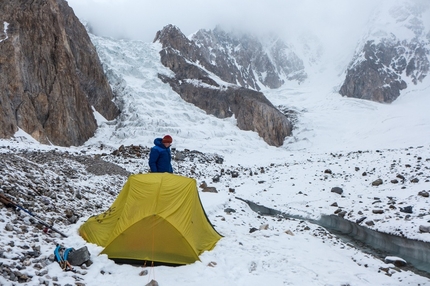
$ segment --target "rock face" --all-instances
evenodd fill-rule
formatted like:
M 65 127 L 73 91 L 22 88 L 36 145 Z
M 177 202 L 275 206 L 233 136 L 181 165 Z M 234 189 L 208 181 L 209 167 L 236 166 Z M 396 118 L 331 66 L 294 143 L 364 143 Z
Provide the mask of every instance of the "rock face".
M 430 31 L 426 31 L 422 18 L 426 17 L 423 12 L 430 9 L 428 4 L 421 6 L 419 4 L 409 3 L 409 5 L 392 7 L 389 11 L 393 25 L 387 25 L 391 29 L 395 29 L 403 32 L 396 35 L 397 31 L 391 30 L 377 29 L 370 33 L 370 39 L 366 40 L 361 50 L 357 52 L 347 71 L 345 80 L 339 91 L 341 95 L 351 97 L 358 98 L 387 103 L 391 103 L 400 95 L 400 91 L 407 88 L 407 82 L 411 84 L 418 84 L 429 74 L 430 64 L 429 56 L 430 54 Z M 407 35 L 408 39 L 401 37 L 407 37 L 403 35 Z
M 260 90 L 259 82 L 268 88 L 278 88 L 285 83 L 286 80 L 294 80 L 301 82 L 307 78 L 302 60 L 283 42 L 279 38 L 268 39 L 265 45 L 257 39 L 248 35 L 243 35 L 235 36 L 227 33 L 217 27 L 213 30 L 200 30 L 192 36 L 192 40 L 199 48 L 200 58 L 204 58 L 202 65 L 208 70 L 216 74 L 223 80 L 230 83 L 237 84 L 243 87 Z
M 346 78 L 340 90 L 340 94 L 344 96 L 359 98 L 380 102 L 391 103 L 400 95 L 400 91 L 408 87 L 403 77 L 410 77 L 414 84 L 421 82 L 428 73 L 430 65 L 426 53 L 428 53 L 425 47 L 425 43 L 415 41 L 409 43 L 405 42 L 384 40 L 379 43 L 372 41 L 367 41 L 361 53 L 357 56 L 357 60 L 350 66 L 347 72 Z
M 173 90 L 177 92 L 186 101 L 194 104 L 208 113 L 220 118 L 235 116 L 239 129 L 256 131 L 270 146 L 281 146 L 286 136 L 291 134 L 292 127 L 290 121 L 266 99 L 261 92 L 233 84 L 227 85 L 218 82 L 209 71 L 226 81 L 229 74 L 233 76 L 229 80 L 233 82 L 239 81 L 237 70 L 215 65 L 208 61 L 204 55 L 208 48 L 201 48 L 194 42 L 188 39 L 177 27 L 170 25 L 157 33 L 154 41 L 159 41 L 163 48 L 160 52 L 161 62 L 175 73 L 174 78 L 159 74 L 160 79 L 165 83 L 169 83 Z M 244 80 L 245 85 L 256 82 Z
M 62 146 L 81 145 L 94 134 L 97 126 L 92 107 L 107 119 L 112 120 L 119 114 L 119 110 L 112 101 L 113 97 L 112 91 L 106 79 L 94 46 L 91 42 L 84 27 L 79 21 L 65 0 L 37 0 L 33 1 L 17 0 L 5 0 L 0 2 L 0 84 L 1 88 L 0 93 L 0 138 L 10 138 L 20 128 L 42 143 L 50 143 Z

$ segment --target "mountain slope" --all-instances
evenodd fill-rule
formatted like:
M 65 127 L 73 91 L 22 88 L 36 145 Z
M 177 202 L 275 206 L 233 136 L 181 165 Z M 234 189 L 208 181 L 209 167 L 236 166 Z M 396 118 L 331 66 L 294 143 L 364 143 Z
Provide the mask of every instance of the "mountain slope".
M 109 119 L 113 119 L 119 114 L 119 110 L 112 101 L 113 94 L 104 74 L 95 49 L 84 27 L 64 0 L 50 0 L 46 1 L 4 1 L 0 2 L 0 16 L 3 33 L 0 43 L 0 84 L 2 88 L 0 92 L 0 138 L 10 138 L 20 128 L 42 143 L 64 146 L 80 145 L 93 136 L 97 126 L 93 113 L 93 108 Z
M 430 71 L 430 27 L 426 20 L 430 18 L 430 3 L 421 1 L 406 2 L 398 0 L 395 5 L 385 6 L 375 13 L 371 29 L 364 40 L 364 45 L 360 47 L 348 68 L 345 80 L 339 92 L 345 96 L 390 103 L 397 99 L 401 91 L 412 85 L 420 84 Z
M 208 63 L 214 65 L 207 67 L 225 81 L 231 83 L 238 84 L 243 87 L 260 90 L 260 86 L 265 86 L 271 88 L 278 88 L 289 81 L 295 80 L 301 82 L 307 78 L 302 61 L 281 39 L 274 37 L 267 37 L 264 41 L 247 34 L 237 34 L 224 32 L 219 26 L 212 30 L 199 30 L 189 38 L 200 48 L 201 53 Z
M 273 106 L 263 93 L 236 84 L 235 74 L 237 70 L 232 65 L 214 64 L 204 56 L 205 52 L 196 42 L 190 40 L 176 27 L 171 24 L 158 31 L 154 41 L 161 43 L 160 58 L 163 64 L 176 74 L 172 76 L 159 74 L 159 78 L 166 83 L 185 100 L 201 108 L 209 114 L 219 118 L 234 117 L 237 121 L 237 126 L 243 130 L 249 130 L 257 132 L 264 141 L 273 146 L 281 146 L 286 136 L 291 134 L 292 125 L 286 116 Z M 229 80 L 235 83 L 229 83 L 222 80 L 226 75 L 233 75 Z M 236 62 L 235 58 L 227 57 L 229 62 Z
M 270 161 L 285 158 L 285 151 L 326 152 L 341 150 L 359 150 L 377 148 L 387 148 L 428 144 L 428 138 L 424 135 L 430 128 L 430 120 L 427 108 L 430 99 L 428 95 L 430 83 L 426 77 L 420 85 L 412 86 L 390 105 L 383 105 L 374 102 L 342 97 L 336 92 L 332 74 L 322 73 L 317 77 L 298 86 L 264 90 L 264 93 L 273 104 L 292 111 L 297 119 L 291 137 L 279 148 L 270 147 L 254 132 L 240 130 L 234 118 L 219 119 L 186 102 L 167 85 L 158 80 L 158 73 L 173 76 L 172 72 L 161 64 L 159 52 L 161 48 L 160 44 L 109 39 L 91 35 L 114 91 L 121 103 L 122 112 L 117 121 L 102 123 L 95 137 L 87 141 L 88 145 L 136 145 L 151 146 L 154 138 L 166 134 L 172 134 L 174 147 L 224 155 L 234 162 L 246 162 L 248 158 L 256 155 L 259 160 Z M 266 151 L 269 155 L 261 157 Z M 239 149 L 234 148 L 239 145 Z

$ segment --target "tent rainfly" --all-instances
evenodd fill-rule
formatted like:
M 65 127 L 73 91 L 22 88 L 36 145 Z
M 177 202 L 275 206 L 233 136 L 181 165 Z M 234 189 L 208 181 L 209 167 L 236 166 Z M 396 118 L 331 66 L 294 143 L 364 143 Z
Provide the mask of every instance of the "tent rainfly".
M 109 209 L 98 215 L 89 218 L 79 229 L 80 235 L 87 241 L 104 247 L 102 254 L 107 254 L 110 259 L 124 261 L 150 261 L 171 264 L 188 264 L 199 260 L 199 255 L 207 250 L 211 250 L 221 237 L 208 220 L 201 203 L 198 193 L 196 181 L 192 178 L 166 173 L 148 173 L 131 175 L 116 199 Z

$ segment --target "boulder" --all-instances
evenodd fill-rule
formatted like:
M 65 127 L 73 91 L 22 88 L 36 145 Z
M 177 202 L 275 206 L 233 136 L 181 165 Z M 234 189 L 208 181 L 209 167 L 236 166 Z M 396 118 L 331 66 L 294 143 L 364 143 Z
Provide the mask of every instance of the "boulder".
M 372 182 L 372 186 L 378 186 L 382 184 L 383 184 L 383 180 L 382 179 L 378 179 Z
M 331 193 L 332 192 L 336 193 L 340 195 L 343 193 L 343 189 L 339 187 L 334 187 L 331 189 Z
M 397 267 L 401 267 L 406 266 L 407 262 L 403 259 L 398 257 L 392 256 L 388 256 L 384 258 L 385 263 L 389 263 L 393 264 Z

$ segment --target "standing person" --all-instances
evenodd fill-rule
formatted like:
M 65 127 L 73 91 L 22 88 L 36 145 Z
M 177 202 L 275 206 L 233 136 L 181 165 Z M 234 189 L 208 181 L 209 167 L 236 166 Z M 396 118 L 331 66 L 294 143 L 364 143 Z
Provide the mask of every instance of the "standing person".
M 171 135 L 166 135 L 162 138 L 156 138 L 154 141 L 154 145 L 151 149 L 149 157 L 149 164 L 151 172 L 164 172 L 173 173 L 173 169 L 171 163 L 171 152 L 170 147 L 173 141 Z

